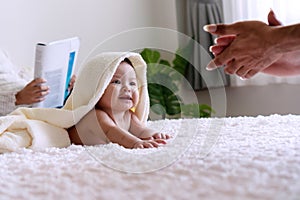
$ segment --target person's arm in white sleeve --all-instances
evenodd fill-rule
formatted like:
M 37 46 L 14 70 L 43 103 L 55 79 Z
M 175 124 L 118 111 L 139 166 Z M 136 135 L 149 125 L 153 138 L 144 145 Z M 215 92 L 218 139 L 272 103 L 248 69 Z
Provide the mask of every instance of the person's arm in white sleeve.
M 20 71 L 11 62 L 7 56 L 5 52 L 0 49 L 0 115 L 4 115 L 8 114 L 14 110 L 19 106 L 27 106 L 37 102 L 44 101 L 45 97 L 49 92 L 49 87 L 42 84 L 46 82 L 44 79 L 38 78 L 31 81 L 30 82 L 21 76 Z
M 17 108 L 18 106 L 15 105 L 16 98 L 15 97 L 16 93 L 14 92 L 0 92 L 0 116 L 3 116 L 8 114 Z

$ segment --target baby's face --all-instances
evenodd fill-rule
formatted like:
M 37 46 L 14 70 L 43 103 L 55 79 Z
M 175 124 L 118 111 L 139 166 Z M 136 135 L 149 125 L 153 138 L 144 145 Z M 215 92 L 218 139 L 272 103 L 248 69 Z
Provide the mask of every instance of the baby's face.
M 108 109 L 120 111 L 125 111 L 130 109 L 135 106 L 138 102 L 139 97 L 137 81 L 136 74 L 132 66 L 125 62 L 122 62 L 117 69 L 113 77 L 101 98 L 98 102 L 97 106 L 103 109 Z

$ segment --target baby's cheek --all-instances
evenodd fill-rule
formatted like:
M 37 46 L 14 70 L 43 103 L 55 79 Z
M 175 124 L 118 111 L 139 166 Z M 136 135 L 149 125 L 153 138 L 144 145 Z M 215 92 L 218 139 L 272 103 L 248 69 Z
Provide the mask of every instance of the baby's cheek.
M 133 97 L 133 101 L 135 107 L 138 103 L 139 99 L 139 93 L 138 92 L 134 92 Z

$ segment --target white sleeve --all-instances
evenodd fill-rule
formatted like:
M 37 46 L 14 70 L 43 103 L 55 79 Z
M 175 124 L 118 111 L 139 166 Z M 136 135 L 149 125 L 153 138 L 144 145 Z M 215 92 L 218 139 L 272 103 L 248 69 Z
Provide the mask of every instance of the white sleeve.
M 15 94 L 27 85 L 27 81 L 20 77 L 17 71 L 4 52 L 0 49 L 0 116 L 5 115 L 11 112 L 17 108 L 17 106 L 15 106 Z
M 13 92 L 8 92 L 6 93 L 0 93 L 0 116 L 3 116 L 8 114 L 17 108 L 17 106 L 15 104 L 16 99 L 15 98 L 15 94 L 17 93 Z

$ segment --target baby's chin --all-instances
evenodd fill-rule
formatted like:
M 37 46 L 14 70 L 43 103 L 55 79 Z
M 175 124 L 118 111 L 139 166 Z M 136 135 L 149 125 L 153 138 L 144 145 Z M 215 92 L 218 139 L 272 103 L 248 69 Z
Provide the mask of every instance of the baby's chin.
M 134 107 L 132 103 L 120 103 L 120 104 L 113 106 L 112 105 L 112 110 L 121 111 L 126 111 L 130 110 Z

